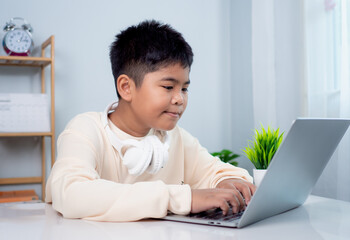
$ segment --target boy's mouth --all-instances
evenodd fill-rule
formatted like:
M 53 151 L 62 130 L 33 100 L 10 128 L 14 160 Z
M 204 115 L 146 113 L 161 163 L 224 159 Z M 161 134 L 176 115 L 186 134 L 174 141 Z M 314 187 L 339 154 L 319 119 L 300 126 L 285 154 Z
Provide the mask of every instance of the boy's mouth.
M 164 113 L 171 117 L 176 118 L 178 118 L 182 115 L 180 114 L 182 113 L 178 112 L 164 111 Z

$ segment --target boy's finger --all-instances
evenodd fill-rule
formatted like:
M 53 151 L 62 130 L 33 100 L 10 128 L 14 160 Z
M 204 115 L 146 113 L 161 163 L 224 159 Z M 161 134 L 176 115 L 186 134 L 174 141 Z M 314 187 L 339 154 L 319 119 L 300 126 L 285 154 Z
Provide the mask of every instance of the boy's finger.
M 240 204 L 238 198 L 237 199 L 235 195 L 234 197 L 228 200 L 228 202 L 231 206 L 233 214 L 234 213 L 235 213 L 239 212 L 240 206 Z
M 245 200 L 245 204 L 248 204 L 250 202 L 252 194 L 251 189 L 248 187 L 250 186 L 244 185 L 241 190 L 241 194 L 242 193 Z
M 250 192 L 250 196 L 249 198 L 246 202 L 248 205 L 252 197 L 255 193 L 256 189 L 256 186 L 254 184 L 248 183 L 248 187 Z
M 230 197 L 230 198 L 226 200 L 231 204 L 233 212 L 235 213 L 239 212 L 239 211 L 244 209 L 245 205 L 243 197 L 240 192 L 236 189 L 233 189 L 233 193 L 231 190 Z
M 245 200 L 245 201 L 247 205 L 250 201 L 252 196 L 255 192 L 256 188 L 255 185 L 252 184 L 248 182 L 243 182 L 245 183 L 240 184 L 237 186 L 236 186 L 242 194 Z
M 238 198 L 240 206 L 239 205 L 239 210 L 243 210 L 245 206 L 244 196 L 242 196 L 241 192 L 237 190 L 236 191 L 236 197 Z
M 252 193 L 252 196 L 254 194 L 256 190 L 256 186 L 253 184 L 249 184 L 249 187 Z
M 220 205 L 218 207 L 223 211 L 223 215 L 227 215 L 228 212 L 230 207 L 229 206 L 228 202 L 226 201 L 221 201 Z

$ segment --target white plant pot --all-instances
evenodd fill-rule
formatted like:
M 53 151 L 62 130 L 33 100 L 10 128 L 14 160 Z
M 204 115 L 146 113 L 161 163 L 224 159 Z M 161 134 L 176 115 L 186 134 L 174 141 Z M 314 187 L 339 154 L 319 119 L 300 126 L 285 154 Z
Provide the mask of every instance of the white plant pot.
M 265 169 L 253 169 L 254 185 L 255 183 L 256 187 L 260 187 L 259 186 L 267 170 Z

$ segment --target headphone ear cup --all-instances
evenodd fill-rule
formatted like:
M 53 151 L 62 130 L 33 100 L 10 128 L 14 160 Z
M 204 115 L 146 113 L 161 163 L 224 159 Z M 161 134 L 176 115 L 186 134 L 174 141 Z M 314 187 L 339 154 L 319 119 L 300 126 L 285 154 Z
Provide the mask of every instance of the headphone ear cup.
M 149 173 L 154 174 L 158 172 L 162 167 L 164 167 L 168 159 L 168 149 L 160 140 L 157 136 L 150 136 L 148 137 L 152 144 L 153 148 L 153 157 L 151 163 L 151 164 L 147 170 Z
M 153 155 L 152 147 L 150 143 L 145 142 L 139 146 L 132 146 L 128 148 L 124 154 L 123 159 L 123 164 L 127 167 L 130 174 L 135 175 L 141 175 L 149 166 L 152 160 L 152 153 Z

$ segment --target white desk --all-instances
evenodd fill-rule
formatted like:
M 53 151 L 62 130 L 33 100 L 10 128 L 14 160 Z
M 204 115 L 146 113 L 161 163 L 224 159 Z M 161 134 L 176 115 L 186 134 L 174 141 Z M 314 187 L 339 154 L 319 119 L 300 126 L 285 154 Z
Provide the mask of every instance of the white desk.
M 12 203 L 0 204 L 0 239 L 9 240 L 16 239 L 24 239 L 28 240 L 35 239 L 82 239 L 86 240 L 91 239 L 95 240 L 104 239 L 139 239 L 143 240 L 174 239 L 187 240 L 194 239 L 198 239 L 202 240 L 211 239 L 219 240 L 224 239 L 257 239 L 261 240 L 266 239 L 270 240 L 275 239 L 305 239 L 309 240 L 322 239 L 350 239 L 350 203 L 321 197 L 310 196 L 304 205 L 298 208 L 285 213 L 264 220 L 241 229 L 237 229 L 181 223 L 158 220 L 147 220 L 136 222 L 124 223 L 102 222 L 96 222 L 81 220 L 66 219 L 52 209 L 51 205 L 43 203 Z

